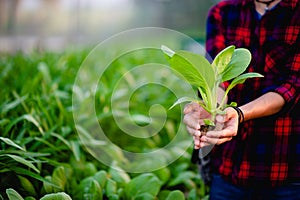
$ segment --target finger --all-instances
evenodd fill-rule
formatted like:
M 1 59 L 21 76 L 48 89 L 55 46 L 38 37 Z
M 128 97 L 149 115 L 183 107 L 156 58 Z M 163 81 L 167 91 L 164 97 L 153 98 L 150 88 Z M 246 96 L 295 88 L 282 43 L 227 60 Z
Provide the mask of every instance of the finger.
M 188 132 L 190 135 L 200 137 L 201 135 L 201 133 L 199 129 L 195 129 L 187 126 L 186 128 Z
M 237 129 L 236 128 L 232 126 L 229 126 L 223 129 L 224 130 L 216 131 L 208 131 L 206 134 L 207 137 L 214 138 L 223 138 L 236 136 L 237 132 Z
M 221 138 L 217 140 L 219 141 L 217 141 L 216 145 L 219 145 L 226 142 L 231 141 L 233 137 L 229 137 L 225 138 Z
M 203 119 L 207 119 L 210 117 L 203 117 L 202 114 L 201 114 L 197 112 L 190 112 L 192 113 L 185 114 L 183 119 L 183 123 L 192 128 L 196 129 L 200 129 L 201 125 L 204 125 L 205 124 Z
M 213 145 L 217 144 L 217 143 L 219 139 L 220 138 L 215 138 L 204 136 L 203 135 L 200 139 L 201 142 L 204 143 L 211 145 Z
M 201 138 L 201 144 L 202 142 L 205 143 L 212 145 L 218 145 L 228 141 L 232 140 L 233 137 L 216 138 L 212 138 L 204 136 L 202 137 Z
M 204 142 L 201 140 L 201 137 L 194 137 L 194 148 L 197 149 L 207 146 L 212 145 L 210 143 Z
M 200 121 L 199 117 L 195 116 L 191 114 L 188 114 L 184 116 L 183 121 L 185 125 L 186 123 L 186 126 L 194 129 L 199 130 L 200 128 Z
M 232 118 L 236 118 L 237 121 L 238 119 L 238 115 L 237 111 L 233 108 L 231 107 L 229 107 L 225 109 L 226 114 L 218 115 L 216 117 L 216 121 L 221 122 L 219 123 L 224 123 L 232 119 Z
M 194 143 L 194 147 L 195 149 L 199 149 L 200 147 L 200 138 L 195 136 L 193 136 Z
M 187 104 L 184 109 L 183 111 L 185 115 L 186 114 L 187 114 L 191 112 L 194 112 L 200 109 L 200 108 L 199 104 L 195 102 L 190 102 L 192 103 Z
M 235 118 L 233 118 L 231 119 L 225 123 L 223 129 L 219 131 L 211 131 L 207 132 L 206 136 L 214 138 L 218 138 L 231 137 L 236 136 L 238 129 L 238 120 Z

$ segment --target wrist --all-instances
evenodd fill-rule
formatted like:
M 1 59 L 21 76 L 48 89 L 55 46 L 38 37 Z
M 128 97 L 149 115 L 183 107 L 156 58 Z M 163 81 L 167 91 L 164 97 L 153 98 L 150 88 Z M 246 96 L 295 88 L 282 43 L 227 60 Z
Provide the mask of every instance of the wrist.
M 243 124 L 245 119 L 243 111 L 238 107 L 236 106 L 231 106 L 234 110 L 235 108 L 235 112 L 236 111 L 238 115 L 238 119 L 239 125 Z

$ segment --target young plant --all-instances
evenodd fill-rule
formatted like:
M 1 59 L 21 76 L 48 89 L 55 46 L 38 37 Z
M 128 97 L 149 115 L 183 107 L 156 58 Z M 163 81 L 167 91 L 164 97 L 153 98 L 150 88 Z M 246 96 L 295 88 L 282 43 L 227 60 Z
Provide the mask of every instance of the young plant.
M 178 104 L 185 102 L 192 102 L 190 101 L 198 102 L 205 110 L 211 114 L 211 119 L 204 119 L 204 124 L 214 126 L 215 118 L 217 114 L 224 114 L 224 109 L 228 106 L 226 103 L 228 92 L 238 84 L 244 83 L 247 78 L 264 77 L 260 74 L 254 72 L 242 74 L 246 69 L 250 63 L 251 59 L 251 53 L 246 48 L 235 48 L 235 46 L 231 45 L 221 51 L 215 58 L 211 64 L 209 62 L 205 57 L 197 54 L 186 51 L 179 51 L 175 52 L 167 47 L 162 45 L 161 49 L 166 56 L 171 68 L 175 71 L 178 76 L 197 88 L 201 96 L 201 100 L 199 100 L 187 97 L 183 97 L 179 99 L 173 104 L 171 108 Z M 233 80 L 226 89 L 222 97 L 218 97 L 219 93 L 218 89 L 222 83 L 229 80 Z M 237 104 L 233 102 L 229 106 L 233 106 Z M 221 101 L 217 101 L 221 98 Z

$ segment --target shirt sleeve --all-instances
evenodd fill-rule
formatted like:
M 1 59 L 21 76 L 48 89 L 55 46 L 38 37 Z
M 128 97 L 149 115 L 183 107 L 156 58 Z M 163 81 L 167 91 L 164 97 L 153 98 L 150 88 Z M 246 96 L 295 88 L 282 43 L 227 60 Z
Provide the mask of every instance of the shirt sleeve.
M 300 59 L 299 42 L 295 43 L 297 44 L 294 44 L 295 51 L 294 53 L 289 55 L 286 63 L 285 68 L 287 71 L 287 76 L 286 76 L 282 79 L 281 83 L 278 87 L 273 90 L 278 93 L 285 99 L 286 103 L 290 104 L 294 104 L 299 103 L 300 85 Z

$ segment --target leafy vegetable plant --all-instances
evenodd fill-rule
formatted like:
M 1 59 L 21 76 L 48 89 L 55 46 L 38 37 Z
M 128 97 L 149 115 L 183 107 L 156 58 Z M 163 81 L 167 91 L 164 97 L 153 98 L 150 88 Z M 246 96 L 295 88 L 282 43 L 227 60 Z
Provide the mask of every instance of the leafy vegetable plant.
M 203 56 L 190 52 L 181 50 L 176 52 L 163 45 L 161 49 L 166 56 L 171 68 L 175 71 L 178 76 L 197 88 L 202 98 L 200 101 L 189 97 L 182 97 L 175 102 L 171 108 L 180 103 L 193 101 L 197 102 L 207 111 L 212 115 L 211 119 L 205 119 L 205 124 L 214 126 L 215 115 L 224 113 L 223 110 L 228 106 L 226 103 L 228 92 L 238 84 L 244 83 L 247 78 L 264 77 L 260 74 L 254 72 L 242 74 L 247 68 L 251 60 L 251 53 L 246 48 L 235 48 L 235 46 L 231 45 L 221 51 L 215 58 L 211 64 L 204 56 Z M 221 83 L 232 80 L 221 98 L 221 102 L 218 102 L 219 88 Z M 233 101 L 230 106 L 237 105 Z

